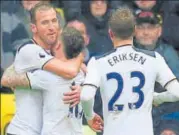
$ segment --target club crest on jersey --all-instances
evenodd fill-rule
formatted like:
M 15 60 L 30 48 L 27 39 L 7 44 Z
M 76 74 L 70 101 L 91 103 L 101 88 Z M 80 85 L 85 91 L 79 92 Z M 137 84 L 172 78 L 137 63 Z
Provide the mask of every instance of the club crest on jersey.
M 39 55 L 40 58 L 45 58 L 45 53 L 44 52 L 40 52 Z

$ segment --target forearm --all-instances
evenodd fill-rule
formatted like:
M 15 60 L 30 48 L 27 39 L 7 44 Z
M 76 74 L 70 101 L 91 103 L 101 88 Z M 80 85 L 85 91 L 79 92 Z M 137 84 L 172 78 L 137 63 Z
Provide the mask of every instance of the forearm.
M 179 101 L 179 98 L 175 96 L 167 91 L 166 92 L 158 93 L 154 93 L 154 97 L 153 100 L 154 104 L 161 104 L 165 102 L 174 102 Z
M 96 89 L 97 91 L 96 87 L 88 85 L 84 85 L 82 88 L 80 97 L 81 101 L 88 101 L 94 98 L 96 93 Z
M 94 102 L 94 97 L 96 92 L 96 88 L 95 87 L 86 85 L 87 86 L 83 86 L 82 89 L 80 97 L 81 101 L 85 116 L 87 120 L 90 120 L 94 117 L 94 113 L 95 114 L 93 110 Z
M 175 80 L 171 82 L 166 86 L 166 88 L 168 91 L 170 93 L 178 98 L 179 98 L 179 84 L 178 80 Z
M 85 101 L 81 101 L 82 106 L 84 113 L 86 119 L 89 120 L 93 119 L 93 118 L 95 114 L 93 109 L 94 105 L 94 99 L 90 99 L 92 100 Z
M 25 73 L 21 74 L 17 74 L 15 70 L 13 65 L 10 66 L 10 67 L 6 69 L 2 77 L 1 81 L 1 85 L 7 87 L 13 88 L 17 87 L 30 88 L 30 84 L 28 79 Z
M 83 61 L 83 60 L 82 56 L 78 56 L 77 58 L 72 59 L 65 62 L 64 62 L 60 60 L 55 58 L 51 60 L 46 64 L 44 65 L 43 69 L 54 73 L 58 75 L 67 79 L 71 79 L 75 77 L 78 73 L 80 69 L 81 65 Z

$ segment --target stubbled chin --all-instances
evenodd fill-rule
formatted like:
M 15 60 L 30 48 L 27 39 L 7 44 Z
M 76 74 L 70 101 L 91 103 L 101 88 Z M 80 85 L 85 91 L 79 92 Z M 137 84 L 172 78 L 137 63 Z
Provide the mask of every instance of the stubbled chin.
M 57 40 L 55 38 L 52 40 L 48 40 L 48 42 L 50 45 L 55 44 L 56 44 Z

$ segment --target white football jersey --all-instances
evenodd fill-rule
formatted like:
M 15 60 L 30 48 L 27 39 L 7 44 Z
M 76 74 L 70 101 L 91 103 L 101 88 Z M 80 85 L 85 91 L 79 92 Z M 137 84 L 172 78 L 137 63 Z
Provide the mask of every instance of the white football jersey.
M 82 119 L 83 113 L 82 109 L 81 104 L 79 104 L 75 107 L 71 108 L 70 109 L 68 104 L 64 104 L 63 101 L 63 93 L 70 91 L 71 89 L 72 82 L 74 81 L 76 85 L 80 85 L 84 80 L 84 76 L 83 72 L 81 72 L 72 80 L 68 80 L 49 72 L 41 70 L 37 70 L 32 73 L 28 73 L 28 76 L 30 80 L 32 88 L 35 89 L 39 89 L 43 91 L 43 122 L 42 135 L 82 135 Z
M 8 127 L 8 133 L 20 135 L 40 135 L 40 134 L 42 127 L 42 92 L 40 91 L 34 91 L 30 89 L 17 89 L 16 91 L 15 89 L 16 108 L 16 112 L 9 126 Z M 38 69 L 42 69 L 43 65 L 48 61 L 53 58 L 52 56 L 39 46 L 35 44 L 34 45 L 32 41 L 30 41 L 26 43 L 25 42 L 24 46 L 19 49 L 18 49 L 14 63 L 15 69 L 18 73 L 23 73 L 28 71 L 32 71 Z
M 176 78 L 167 65 L 162 57 L 158 53 L 150 51 L 142 50 L 134 48 L 130 45 L 124 45 L 113 50 L 109 53 L 97 58 L 92 57 L 88 64 L 87 71 L 88 71 L 85 80 L 84 85 L 91 85 L 95 87 L 100 87 L 101 94 L 103 103 L 104 123 L 104 135 L 153 135 L 153 131 L 151 111 L 153 98 L 154 86 L 155 81 L 158 81 L 161 85 L 165 87 L 169 82 Z

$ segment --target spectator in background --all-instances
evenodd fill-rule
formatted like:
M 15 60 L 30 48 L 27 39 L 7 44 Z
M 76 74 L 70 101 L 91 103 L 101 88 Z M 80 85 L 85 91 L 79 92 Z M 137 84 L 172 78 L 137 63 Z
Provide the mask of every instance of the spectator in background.
M 29 26 L 30 22 L 28 10 L 29 10 L 36 4 L 40 2 L 41 1 L 35 1 L 29 0 L 27 1 L 23 0 L 22 2 L 21 0 L 22 6 L 18 6 L 20 5 L 16 2 L 14 1 L 3 1 L 2 4 L 3 9 L 1 13 L 1 17 L 2 41 L 2 47 L 1 56 L 2 64 L 2 68 L 6 68 L 10 65 L 11 65 L 14 60 L 14 55 L 18 46 L 22 44 L 22 42 L 25 42 L 30 36 L 31 38 L 30 30 Z
M 172 46 L 168 44 L 161 43 L 160 38 L 162 30 L 161 19 L 158 15 L 152 12 L 148 11 L 142 11 L 144 12 L 140 12 L 136 17 L 136 24 L 135 35 L 134 44 L 136 48 L 142 49 L 156 51 L 163 56 L 166 62 L 177 78 L 179 78 L 179 58 L 176 52 Z M 154 125 L 157 126 L 155 123 L 156 122 L 157 124 L 161 123 L 155 120 L 160 120 L 161 114 L 169 113 L 179 110 L 178 104 L 179 102 L 175 102 L 177 103 L 166 103 L 160 106 L 155 108 L 153 112 L 155 112 L 154 117 Z M 155 87 L 155 91 L 157 92 L 161 92 L 166 90 L 158 83 L 156 83 Z
M 173 47 L 178 51 L 179 54 L 179 34 L 178 36 L 179 30 L 179 1 L 164 1 L 161 8 L 161 12 L 163 17 L 163 28 L 162 37 L 161 37 L 164 43 L 170 44 L 174 46 Z
M 85 42 L 85 46 L 84 51 L 83 51 L 85 56 L 84 61 L 86 64 L 88 62 L 89 58 L 89 52 L 87 48 L 87 47 L 89 43 L 89 36 L 88 36 L 86 27 L 84 23 L 78 20 L 74 20 L 69 22 L 68 21 L 67 26 L 72 27 L 73 27 L 79 31 L 81 32 L 79 33 L 81 33 L 83 37 Z
M 178 52 L 179 54 L 179 40 L 178 36 L 179 30 L 179 1 L 167 1 L 149 0 L 135 0 L 135 1 L 131 3 L 132 2 L 127 2 L 132 8 L 133 9 L 135 14 L 137 14 L 142 11 L 151 11 L 157 13 L 158 13 L 162 16 L 163 20 L 163 26 L 162 24 L 163 29 L 161 37 L 161 41 L 167 44 L 169 44 L 173 46 Z
M 65 16 L 65 19 L 67 22 L 75 20 L 82 16 L 81 9 L 82 5 L 82 1 L 80 0 L 76 1 L 72 0 L 63 0 L 62 3 L 63 3 L 63 7 Z
M 173 72 L 178 79 L 179 77 L 179 58 L 176 52 L 172 46 L 167 44 L 161 43 L 159 38 L 160 38 L 162 30 L 162 24 L 161 26 L 162 21 L 161 21 L 159 16 L 156 14 L 152 12 L 147 11 L 143 11 L 137 15 L 136 21 L 137 21 L 135 34 L 135 38 L 134 43 L 136 47 L 149 50 L 154 50 L 156 51 L 163 56 L 166 62 Z
M 127 2 L 128 5 L 133 9 L 135 14 L 137 14 L 142 11 L 151 11 L 157 13 L 158 13 L 161 5 L 161 1 L 153 0 L 136 0 L 132 2 Z
M 179 122 L 173 121 L 167 121 L 163 122 L 160 126 L 159 128 L 158 126 L 157 133 L 156 131 L 155 135 L 179 135 L 179 127 L 178 129 L 179 125 L 178 127 L 179 123 Z
M 88 33 L 90 37 L 90 41 L 88 47 L 89 51 L 92 56 L 97 55 L 99 55 L 108 51 L 112 49 L 113 48 L 111 39 L 110 38 L 108 34 L 108 21 L 110 13 L 109 5 L 108 1 L 104 0 L 90 0 L 92 1 L 87 1 L 86 5 L 84 5 L 84 9 L 86 9 L 83 13 L 84 18 L 83 20 L 87 28 Z
M 111 12 L 119 6 L 123 4 L 123 2 L 119 1 L 96 0 L 90 0 L 88 1 L 63 1 L 65 16 L 67 22 L 73 20 L 80 20 L 84 22 L 87 28 L 87 31 L 90 38 L 90 41 L 88 47 L 91 56 L 92 55 L 99 55 L 108 51 L 111 49 L 112 49 L 112 43 L 110 37 L 109 39 L 108 30 L 108 19 Z
M 18 2 L 17 8 L 18 8 L 15 14 L 16 14 L 20 21 L 24 26 L 28 35 L 26 38 L 28 38 L 32 36 L 32 34 L 30 30 L 30 18 L 29 11 L 37 4 L 41 2 L 40 0 L 34 0 L 36 1 L 32 0 L 22 0 Z
M 87 1 L 77 0 L 79 1 L 70 0 L 66 1 L 68 0 L 62 0 L 62 4 L 64 9 L 65 17 L 67 22 L 78 19 L 84 14 L 81 12 L 85 12 L 87 11 L 83 8 L 86 8 L 86 6 L 88 3 Z M 116 0 L 111 1 L 107 2 L 109 3 L 109 7 L 111 8 L 109 8 L 111 11 L 116 9 L 123 4 L 125 3 L 122 1 Z
M 13 1 L 1 1 L 2 6 L 1 15 L 1 67 L 4 69 L 8 67 L 13 62 L 14 58 L 15 49 L 14 44 L 15 43 L 17 39 L 21 39 L 26 38 L 27 34 L 25 29 L 24 27 L 19 20 L 19 19 L 14 13 L 16 10 L 16 3 Z

